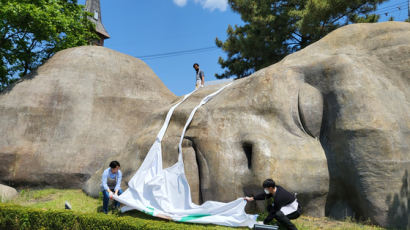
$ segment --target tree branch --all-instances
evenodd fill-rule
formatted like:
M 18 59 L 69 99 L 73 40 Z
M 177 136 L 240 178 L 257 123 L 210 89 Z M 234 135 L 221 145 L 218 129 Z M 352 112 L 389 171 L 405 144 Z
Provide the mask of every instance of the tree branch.
M 335 22 L 348 15 L 351 13 L 352 13 L 363 6 L 364 5 L 366 4 L 360 4 L 358 7 L 350 9 L 350 11 L 346 12 L 347 13 L 341 15 L 335 19 L 330 22 L 330 24 L 333 24 Z
M 24 69 L 23 76 L 27 75 L 28 71 L 30 71 L 31 70 L 30 65 L 31 64 L 29 59 L 31 58 L 29 56 L 27 59 L 23 61 L 24 63 Z M 26 48 L 26 52 L 28 53 L 32 53 L 31 51 L 35 46 L 38 42 L 38 41 L 33 39 L 30 46 Z
M 6 38 L 5 36 L 5 40 L 9 39 L 20 33 L 22 33 L 22 31 L 17 31 L 17 32 L 9 34 Z

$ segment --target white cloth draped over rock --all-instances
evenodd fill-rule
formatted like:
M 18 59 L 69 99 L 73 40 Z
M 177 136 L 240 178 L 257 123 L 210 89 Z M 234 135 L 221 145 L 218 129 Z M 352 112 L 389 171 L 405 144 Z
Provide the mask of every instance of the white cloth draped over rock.
M 174 221 L 232 226 L 245 226 L 252 227 L 256 222 L 257 215 L 246 214 L 245 209 L 246 201 L 242 198 L 227 203 L 212 201 L 207 201 L 201 205 L 192 203 L 190 188 L 184 172 L 184 166 L 182 154 L 182 142 L 186 131 L 197 109 L 206 103 L 231 84 L 228 84 L 221 88 L 217 91 L 205 97 L 192 111 L 184 127 L 179 144 L 179 149 L 178 162 L 169 168 L 163 169 L 162 164 L 162 155 L 161 142 L 168 126 L 172 115 L 176 107 L 186 100 L 194 91 L 184 96 L 183 100 L 171 107 L 167 115 L 164 123 L 157 136 L 155 141 L 137 172 L 128 183 L 129 188 L 124 193 L 119 196 L 114 196 L 114 199 L 126 205 L 122 209 L 123 212 L 135 209 L 146 213 L 153 216 L 169 219 Z

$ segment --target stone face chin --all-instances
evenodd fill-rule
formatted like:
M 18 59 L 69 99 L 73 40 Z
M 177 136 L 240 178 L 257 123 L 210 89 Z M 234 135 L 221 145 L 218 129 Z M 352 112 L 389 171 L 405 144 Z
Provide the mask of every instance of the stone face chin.
M 247 78 L 236 81 L 198 111 L 186 134 L 183 147 L 186 174 L 190 184 L 194 203 L 200 203 L 207 200 L 230 201 L 238 197 L 262 192 L 261 185 L 266 178 L 271 178 L 290 191 L 297 193 L 305 214 L 316 216 L 326 215 L 341 218 L 349 216 L 365 219 L 384 226 L 409 227 L 409 206 L 408 202 L 410 159 L 409 143 L 410 135 L 409 99 L 410 95 L 410 23 L 389 22 L 387 23 L 350 25 L 337 30 L 310 46 L 285 58 L 280 62 L 259 71 Z M 63 51 L 57 54 L 35 74 L 0 95 L 0 158 L 6 163 L 0 166 L 0 181 L 17 184 L 48 185 L 63 187 L 82 187 L 88 194 L 97 196 L 102 172 L 111 160 L 119 160 L 124 176 L 124 187 L 142 162 L 152 144 L 169 108 L 178 100 L 142 61 L 101 47 L 81 47 Z M 203 97 L 216 90 L 221 86 L 208 86 L 196 92 L 176 110 L 163 141 L 164 167 L 172 166 L 177 160 L 177 145 L 183 126 L 191 111 Z M 256 208 L 255 204 L 249 203 L 249 210 Z

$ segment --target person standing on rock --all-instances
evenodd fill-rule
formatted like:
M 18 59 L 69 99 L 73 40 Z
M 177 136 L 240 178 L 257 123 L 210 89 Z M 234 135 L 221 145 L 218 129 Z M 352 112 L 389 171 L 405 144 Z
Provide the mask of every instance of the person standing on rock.
M 252 197 L 245 197 L 245 200 L 249 201 L 258 200 L 267 200 L 267 207 L 268 215 L 262 223 L 267 224 L 273 220 L 274 218 L 280 223 L 290 230 L 297 230 L 296 226 L 289 220 L 298 218 L 301 214 L 301 208 L 296 199 L 295 195 L 287 191 L 282 187 L 278 185 L 271 179 L 266 179 L 263 183 L 264 193 L 262 193 Z
M 103 211 L 106 215 L 108 212 L 108 207 L 109 199 L 113 199 L 113 195 L 119 195 L 123 192 L 122 191 L 120 187 L 122 178 L 122 173 L 120 169 L 120 163 L 117 161 L 113 161 L 109 164 L 109 168 L 108 168 L 103 172 L 102 176 L 102 180 L 101 187 L 103 194 Z M 114 201 L 114 205 L 117 209 L 118 208 L 120 204 L 116 201 Z
M 199 68 L 199 64 L 197 63 L 196 62 L 193 66 L 194 70 L 195 68 L 196 74 L 196 89 L 201 88 L 199 87 L 204 87 L 204 72 Z

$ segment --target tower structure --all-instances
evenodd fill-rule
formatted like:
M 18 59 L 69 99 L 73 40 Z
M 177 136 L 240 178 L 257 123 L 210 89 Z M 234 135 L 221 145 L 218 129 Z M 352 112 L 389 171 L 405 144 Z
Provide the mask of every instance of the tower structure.
M 110 38 L 110 37 L 102 23 L 101 12 L 100 0 L 86 0 L 86 10 L 92 14 L 92 16 L 88 19 L 95 24 L 96 28 L 96 32 L 100 38 L 94 42 L 95 45 L 104 46 L 104 40 Z

